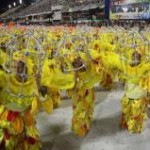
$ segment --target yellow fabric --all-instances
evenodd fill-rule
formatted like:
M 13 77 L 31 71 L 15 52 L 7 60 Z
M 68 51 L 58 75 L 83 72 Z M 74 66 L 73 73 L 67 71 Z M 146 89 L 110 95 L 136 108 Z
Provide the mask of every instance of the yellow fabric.
M 46 60 L 43 67 L 44 67 L 41 81 L 41 84 L 55 89 L 69 89 L 73 88 L 75 84 L 75 80 L 74 73 L 72 72 L 66 74 L 62 72 L 58 63 L 54 60 Z
M 1 96 L 0 94 L 2 101 L 2 103 L 7 104 L 8 104 L 8 107 L 10 106 L 11 107 L 8 109 L 16 110 L 14 109 L 23 110 L 23 106 L 25 108 L 32 104 L 33 98 L 34 100 L 34 95 L 38 95 L 38 93 L 35 80 L 32 78 L 28 78 L 28 81 L 24 83 L 21 83 L 17 81 L 15 76 L 14 75 L 10 75 L 10 79 L 9 77 L 8 75 L 6 76 L 7 78 L 3 78 L 3 80 L 5 79 L 5 81 L 2 82 L 5 82 L 5 84 L 3 84 L 2 89 Z M 18 95 L 20 93 L 21 89 L 22 87 L 22 93 L 26 96 L 32 96 L 30 97 L 17 97 L 10 95 L 13 94 Z M 9 84 L 9 88 L 10 94 L 6 92 L 8 84 Z M 9 103 L 11 103 L 13 104 L 11 105 Z
M 144 125 L 144 121 L 147 117 L 147 106 L 148 102 L 147 99 L 144 98 L 136 100 L 131 100 L 126 97 L 125 96 L 122 100 L 122 116 L 121 125 L 123 128 L 127 128 L 131 133 L 135 133 L 136 131 L 138 133 L 142 131 Z
M 5 66 L 3 65 L 7 62 L 6 61 L 7 56 L 5 52 L 3 52 L 0 48 L 0 65 Z
M 126 84 L 125 93 L 128 98 L 133 99 L 140 99 L 144 97 L 146 97 L 147 93 L 147 90 L 146 90 L 137 84 L 132 83 L 128 82 Z
M 49 96 L 51 97 L 53 105 L 53 108 L 56 108 L 60 106 L 61 104 L 61 93 L 59 89 L 49 88 Z
M 51 98 L 49 96 L 49 99 L 41 102 L 41 106 L 44 111 L 50 114 L 51 113 L 53 112 L 53 102 Z
M 142 78 L 141 82 L 140 80 L 140 86 L 144 89 L 148 91 L 146 92 L 150 92 L 150 75 L 147 76 L 149 77 Z
M 34 115 L 38 113 L 39 109 L 38 98 L 36 97 L 35 96 L 32 102 L 31 109 L 31 114 Z
M 4 149 L 12 150 L 20 150 L 24 149 L 29 150 L 40 150 L 41 146 L 39 139 L 39 133 L 36 127 L 36 123 L 34 118 L 32 114 L 30 113 L 30 109 L 28 109 L 25 111 L 16 115 L 14 114 L 18 112 L 16 112 L 10 111 L 3 105 L 0 106 L 1 111 L 0 116 L 0 129 L 1 127 L 0 134 L 0 140 L 3 141 L 1 140 L 5 141 Z M 33 144 L 30 143 L 32 139 L 27 139 L 29 138 L 33 138 L 34 142 Z M 9 115 L 9 120 L 8 118 Z
M 31 126 L 35 124 L 35 121 L 33 115 L 32 115 L 30 110 L 27 109 L 24 113 L 24 123 L 25 123 L 27 127 Z
M 73 132 L 79 136 L 83 137 L 84 136 L 87 134 L 90 128 L 92 116 L 93 116 L 93 111 L 95 102 L 94 99 L 94 93 L 93 89 L 80 89 L 80 88 L 73 91 L 72 92 L 73 109 L 72 127 Z
M 23 119 L 21 117 L 17 117 L 11 124 L 10 122 L 10 126 L 9 133 L 14 133 L 12 134 L 16 133 L 14 134 L 19 134 L 23 132 L 24 125 L 23 124 Z

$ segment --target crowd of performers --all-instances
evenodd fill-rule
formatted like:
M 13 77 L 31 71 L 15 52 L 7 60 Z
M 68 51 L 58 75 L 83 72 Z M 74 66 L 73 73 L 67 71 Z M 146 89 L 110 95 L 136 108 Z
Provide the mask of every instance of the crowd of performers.
M 73 108 L 72 125 L 72 129 L 75 134 L 82 137 L 86 135 L 90 129 L 95 103 L 95 95 L 94 86 L 98 83 L 99 85 L 109 89 L 113 88 L 113 84 L 116 79 L 120 82 L 123 82 L 125 86 L 125 94 L 121 102 L 122 111 L 122 115 L 120 124 L 122 128 L 126 128 L 133 133 L 138 133 L 142 131 L 145 119 L 147 118 L 147 111 L 149 99 L 150 85 L 150 77 L 149 73 L 150 69 L 150 52 L 149 45 L 150 37 L 149 30 L 144 30 L 139 33 L 137 29 L 132 29 L 129 31 L 121 28 L 117 29 L 113 28 L 97 28 L 83 27 L 85 28 L 49 27 L 45 28 L 39 27 L 19 27 L 15 26 L 10 28 L 4 27 L 0 28 L 1 35 L 0 36 L 0 149 L 13 150 L 37 150 L 41 149 L 41 145 L 39 132 L 36 126 L 36 116 L 42 110 L 50 114 L 53 110 L 61 105 L 61 91 L 65 90 L 68 97 L 72 99 Z

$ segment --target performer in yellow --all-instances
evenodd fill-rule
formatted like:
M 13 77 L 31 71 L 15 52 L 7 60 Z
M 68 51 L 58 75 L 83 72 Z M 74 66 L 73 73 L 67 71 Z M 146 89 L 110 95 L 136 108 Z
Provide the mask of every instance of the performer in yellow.
M 72 125 L 72 129 L 76 135 L 81 136 L 85 136 L 88 132 L 90 128 L 91 124 L 91 120 L 92 120 L 95 103 L 95 97 L 94 90 L 93 88 L 96 83 L 100 81 L 100 77 L 99 73 L 101 70 L 100 66 L 98 66 L 99 64 L 99 60 L 97 56 L 98 55 L 93 55 L 97 57 L 94 57 L 93 60 L 88 60 L 90 59 L 86 53 L 81 53 L 81 57 L 79 56 L 74 56 L 73 63 L 72 62 L 74 69 L 77 69 L 75 73 L 76 79 L 76 83 L 74 89 L 71 90 L 71 96 L 73 103 L 73 112 Z M 98 62 L 96 62 L 96 60 L 97 58 Z M 96 68 L 97 66 L 97 70 Z
M 9 70 L 12 72 L 5 72 L 1 70 L 0 71 L 0 88 L 1 86 L 0 97 L 1 101 L 0 102 L 0 149 L 15 150 L 38 150 L 42 147 L 41 146 L 39 138 L 39 133 L 36 126 L 35 116 L 38 110 L 38 93 L 35 79 L 32 76 L 33 71 L 32 70 L 32 64 L 30 60 L 29 60 L 25 63 L 22 59 L 16 58 L 18 59 L 15 59 L 16 66 L 13 70 Z M 14 69 L 16 69 L 16 72 L 13 72 Z
M 98 34 L 98 38 L 97 41 L 94 37 L 93 39 L 89 45 L 89 47 L 90 47 L 94 50 L 98 52 L 101 56 L 105 63 L 104 65 L 103 67 L 103 71 L 101 73 L 101 77 L 100 86 L 101 86 L 106 89 L 112 89 L 113 87 L 114 77 L 115 77 L 113 73 L 111 71 L 113 70 L 109 71 L 111 70 L 107 68 L 104 68 L 108 66 L 104 66 L 107 64 L 109 64 L 109 66 L 113 65 L 113 61 L 109 63 L 108 61 L 108 63 L 106 62 L 107 60 L 110 61 L 112 60 L 114 56 L 113 55 L 115 54 L 115 50 L 116 46 L 115 43 L 112 43 L 114 39 L 115 36 L 111 33 L 112 34 L 108 33 L 100 33 L 102 34 Z M 110 59 L 105 57 L 109 57 L 108 55 L 110 55 Z
M 45 86 L 49 92 L 47 93 L 48 95 L 52 100 L 53 104 L 53 108 L 57 108 L 61 103 L 61 95 L 60 91 L 63 90 L 65 90 L 73 88 L 75 84 L 75 80 L 74 73 L 72 72 L 64 73 L 64 70 L 62 68 L 62 62 L 60 62 L 60 59 L 56 58 L 48 58 L 50 59 L 45 59 L 44 65 L 43 66 L 43 70 L 41 80 L 41 85 Z
M 43 65 L 46 66 L 47 64 L 47 70 L 49 67 L 49 71 L 53 72 L 51 73 L 55 72 L 53 70 L 54 68 L 52 67 L 56 65 L 55 64 L 54 62 L 55 62 L 53 57 L 55 50 L 54 52 L 54 48 L 56 50 L 58 45 L 53 46 L 55 45 L 51 43 L 54 42 L 54 39 L 56 43 L 56 40 L 60 40 L 61 37 L 62 39 L 61 34 L 61 33 L 54 35 L 53 35 L 54 33 L 49 32 L 47 35 L 46 40 L 43 44 L 43 47 L 45 47 L 46 51 L 45 50 L 46 54 L 46 65 Z M 46 95 L 52 100 L 53 104 L 53 108 L 58 108 L 61 104 L 61 90 L 53 87 L 53 89 L 50 85 L 46 87 L 48 92 Z M 44 67 L 43 66 L 44 73 L 46 69 L 45 67 Z M 49 78 L 48 80 L 50 80 Z
M 101 59 L 101 64 L 102 68 L 101 75 L 100 86 L 101 86 L 107 89 L 112 89 L 114 84 L 114 78 L 115 80 L 116 75 L 122 68 L 119 57 L 115 52 L 108 51 L 106 52 L 104 51 L 100 53 Z
M 133 133 L 136 132 L 141 132 L 144 124 L 144 119 L 148 118 L 147 117 L 147 106 L 148 102 L 147 95 L 147 87 L 142 86 L 145 84 L 144 81 L 148 76 L 150 64 L 143 60 L 142 62 L 141 54 L 136 51 L 132 53 L 132 62 L 123 69 L 124 73 L 126 73 L 126 75 L 124 77 L 126 82 L 125 95 L 123 99 L 122 100 L 122 117 L 121 126 L 128 129 L 129 131 Z
M 61 90 L 57 88 L 52 87 L 54 88 L 52 88 L 49 84 L 49 91 L 50 91 L 49 95 L 51 98 L 53 102 L 53 108 L 58 108 L 61 104 Z M 54 65 L 52 60 L 53 58 L 53 53 L 54 53 L 51 49 L 51 54 L 49 56 L 49 60 L 48 58 L 49 64 L 49 70 L 53 72 L 53 65 Z

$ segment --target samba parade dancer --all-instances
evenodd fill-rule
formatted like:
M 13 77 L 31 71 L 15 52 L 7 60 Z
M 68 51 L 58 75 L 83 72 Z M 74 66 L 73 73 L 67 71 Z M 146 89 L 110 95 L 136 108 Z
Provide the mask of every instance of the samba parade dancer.
M 36 126 L 36 122 L 35 117 L 38 112 L 40 106 L 39 89 L 37 82 L 35 69 L 37 65 L 32 58 L 36 56 L 31 56 L 33 51 L 26 47 L 26 41 L 29 41 L 28 36 L 28 31 L 24 30 L 24 33 L 21 28 L 16 30 L 18 31 L 15 31 L 16 35 L 11 37 L 7 42 L 7 45 L 1 44 L 1 48 L 5 49 L 5 58 L 3 62 L 1 62 L 0 78 L 1 80 L 0 86 L 1 86 L 0 96 L 1 100 L 0 112 L 1 120 L 0 124 L 1 132 L 0 136 L 1 141 L 0 148 L 4 149 L 19 150 L 33 150 L 31 149 L 37 150 L 41 149 L 41 145 L 39 132 Z M 11 34 L 12 30 L 8 30 L 8 33 Z M 18 45 L 15 43 L 19 40 Z
M 11 64 L 7 64 L 7 70 L 5 70 L 5 65 L 1 64 L 4 66 L 4 70 L 0 70 L 0 77 L 1 81 L 0 83 L 1 89 L 0 96 L 1 100 L 0 111 L 0 126 L 1 138 L 0 136 L 1 141 L 0 148 L 5 149 L 15 150 L 19 150 L 23 149 L 28 150 L 32 149 L 36 150 L 40 149 L 41 146 L 39 138 L 39 133 L 36 126 L 35 116 L 38 110 L 38 91 L 35 79 L 32 76 L 33 72 L 32 67 L 33 65 L 31 60 L 24 60 L 20 57 L 16 56 L 14 60 L 10 59 L 14 61 L 14 65 L 11 69 L 12 61 Z
M 124 77 L 126 82 L 125 83 L 125 95 L 123 99 L 122 100 L 122 118 L 121 125 L 123 128 L 127 128 L 130 132 L 135 133 L 133 132 L 138 132 L 138 133 L 142 131 L 144 123 L 144 121 L 147 117 L 147 111 L 148 99 L 147 95 L 148 93 L 147 88 L 149 87 L 144 87 L 145 83 L 144 83 L 146 80 L 146 85 L 148 84 L 149 72 L 150 63 L 143 60 L 142 58 L 143 56 L 137 51 L 136 51 L 132 53 L 132 60 L 130 64 L 126 66 L 123 70 L 127 73 Z

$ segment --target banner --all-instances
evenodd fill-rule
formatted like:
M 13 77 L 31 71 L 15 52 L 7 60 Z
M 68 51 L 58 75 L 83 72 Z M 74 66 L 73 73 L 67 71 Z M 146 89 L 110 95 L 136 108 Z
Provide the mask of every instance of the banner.
M 141 19 L 145 20 L 146 19 L 150 19 L 150 0 L 111 0 L 110 7 L 110 19 Z

